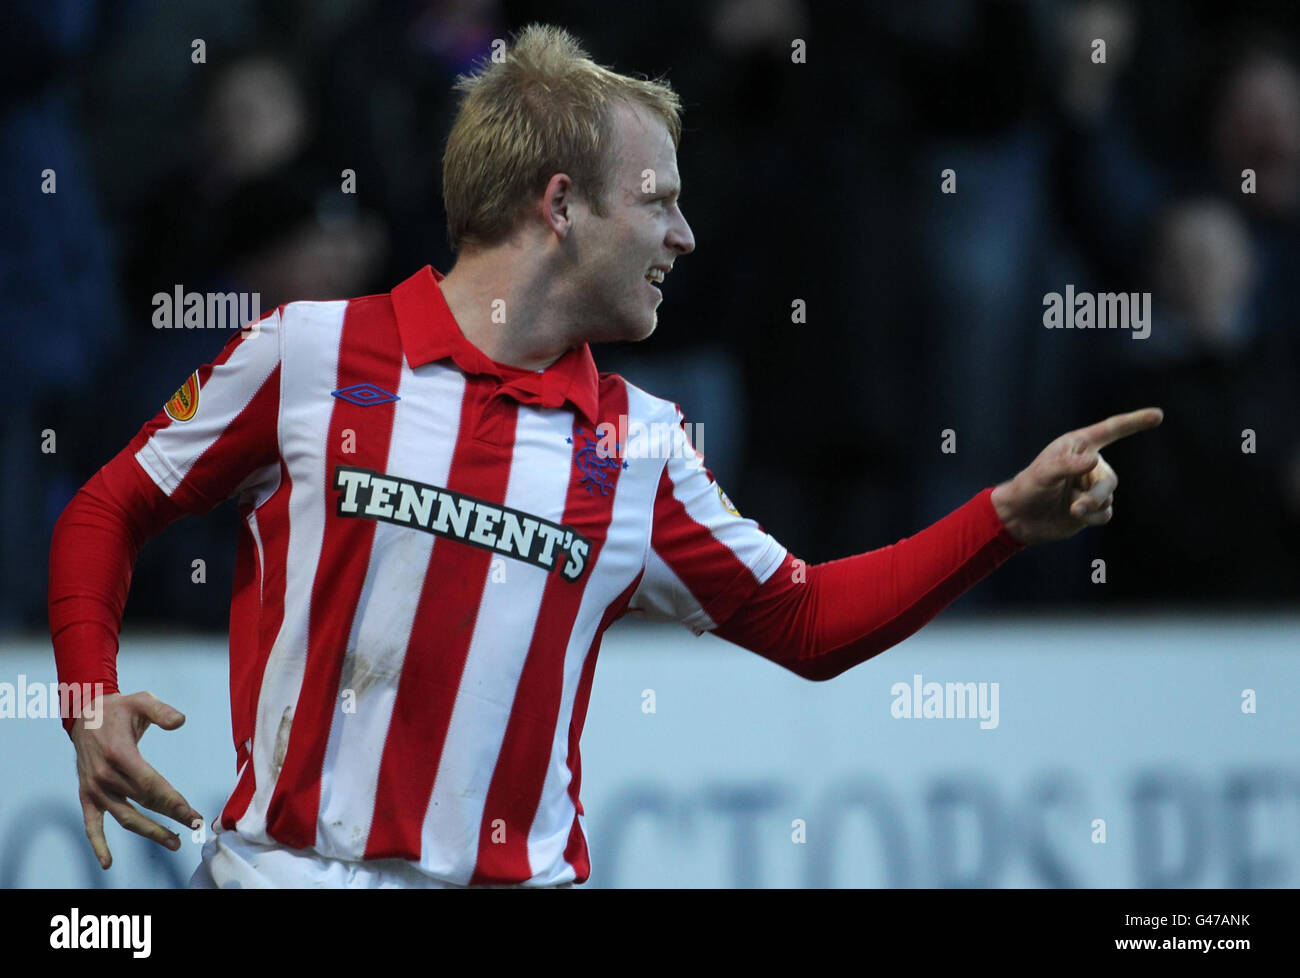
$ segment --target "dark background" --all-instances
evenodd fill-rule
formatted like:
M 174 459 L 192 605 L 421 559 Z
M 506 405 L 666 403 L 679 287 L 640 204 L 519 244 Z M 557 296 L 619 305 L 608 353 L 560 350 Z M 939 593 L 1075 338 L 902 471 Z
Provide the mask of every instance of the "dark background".
M 597 364 L 679 404 L 704 429 L 703 452 L 732 499 L 795 553 L 813 563 L 895 542 L 1023 467 L 1053 436 L 1119 411 L 1155 404 L 1167 411 L 1163 427 L 1105 452 L 1122 478 L 1112 525 L 1018 557 L 961 601 L 964 608 L 1279 605 L 1300 594 L 1300 338 L 1289 303 L 1300 276 L 1300 10 L 1295 3 L 914 0 L 843 5 L 790 0 L 659 0 L 655 3 L 174 0 L 168 3 L 10 0 L 0 15 L 1 364 L 0 475 L 7 492 L 0 570 L 0 629 L 42 629 L 50 530 L 68 499 L 228 337 L 206 330 L 154 330 L 151 297 L 158 291 L 257 290 L 263 311 L 285 301 L 385 292 L 425 264 L 451 268 L 439 193 L 441 148 L 455 108 L 450 85 L 500 38 L 536 19 L 568 27 L 603 65 L 670 79 L 687 106 L 679 158 L 697 251 L 676 265 L 653 338 L 639 345 L 594 348 Z M 234 507 L 170 527 L 142 552 L 127 613 L 130 622 L 222 630 L 234 551 Z M 1079 291 L 1153 293 L 1152 334 L 1043 329 L 1043 299 L 1071 284 Z M 356 170 L 358 193 L 340 194 L 342 169 Z M 941 170 L 956 171 L 957 194 L 940 194 Z M 806 40 L 807 63 L 791 63 L 791 39 Z M 1106 64 L 1090 61 L 1094 37 L 1107 40 Z M 1257 171 L 1257 193 L 1241 193 L 1243 168 Z M 207 584 L 191 583 L 193 559 L 207 561 Z M 40 193 L 43 170 L 56 171 L 58 193 Z M 957 453 L 940 452 L 942 430 L 956 432 Z M 805 300 L 807 323 L 791 323 L 793 300 Z M 206 42 L 206 64 L 191 62 L 193 39 Z M 1091 582 L 1095 559 L 1106 560 L 1106 584 Z M 54 431 L 57 451 L 42 452 L 43 432 Z M 1242 452 L 1244 429 L 1255 432 L 1255 452 Z

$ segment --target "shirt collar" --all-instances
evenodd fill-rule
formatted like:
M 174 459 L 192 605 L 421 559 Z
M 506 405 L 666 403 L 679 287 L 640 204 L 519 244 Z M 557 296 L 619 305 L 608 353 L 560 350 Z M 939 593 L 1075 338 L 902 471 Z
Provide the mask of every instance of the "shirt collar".
M 411 368 L 449 358 L 466 374 L 493 376 L 505 382 L 500 390 L 519 402 L 553 408 L 560 407 L 567 401 L 580 411 L 594 428 L 598 406 L 598 374 L 588 344 L 572 347 L 553 364 L 542 372 L 496 363 L 466 339 L 451 312 L 438 284 L 445 276 L 427 265 L 393 289 L 391 295 L 404 354 Z

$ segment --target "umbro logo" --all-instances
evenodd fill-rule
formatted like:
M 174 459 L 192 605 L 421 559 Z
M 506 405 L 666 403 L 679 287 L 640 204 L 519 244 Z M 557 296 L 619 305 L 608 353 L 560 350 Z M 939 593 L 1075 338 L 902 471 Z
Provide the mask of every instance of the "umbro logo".
M 332 396 L 342 399 L 359 406 L 371 406 L 399 400 L 398 396 L 372 383 L 359 383 L 333 391 Z

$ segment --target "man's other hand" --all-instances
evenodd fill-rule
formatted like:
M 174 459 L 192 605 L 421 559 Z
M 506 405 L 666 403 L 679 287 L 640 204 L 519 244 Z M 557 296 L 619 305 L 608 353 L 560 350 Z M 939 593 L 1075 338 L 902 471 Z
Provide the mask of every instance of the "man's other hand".
M 127 696 L 117 693 L 102 696 L 99 706 L 103 722 L 93 730 L 87 727 L 83 718 L 76 719 L 70 734 L 76 749 L 80 797 L 86 832 L 102 869 L 108 869 L 113 861 L 103 831 L 104 813 L 108 812 L 125 828 L 174 851 L 180 849 L 180 836 L 139 812 L 130 802 L 135 801 L 147 809 L 174 819 L 191 829 L 202 825 L 202 817 L 167 781 L 144 760 L 136 745 L 152 723 L 166 730 L 176 730 L 186 721 L 182 714 L 145 691 Z

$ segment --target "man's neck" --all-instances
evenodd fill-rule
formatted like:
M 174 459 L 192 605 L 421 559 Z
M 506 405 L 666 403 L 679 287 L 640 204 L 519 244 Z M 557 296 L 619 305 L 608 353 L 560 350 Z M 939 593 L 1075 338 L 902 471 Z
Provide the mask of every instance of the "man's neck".
M 461 257 L 440 283 L 441 291 L 456 322 L 466 339 L 484 354 L 496 362 L 531 370 L 545 369 L 559 359 L 575 343 L 566 335 L 561 317 L 556 317 L 553 312 L 559 304 L 547 292 L 545 283 L 554 277 L 539 274 L 528 266 L 523 254 L 507 244 L 494 249 Z

